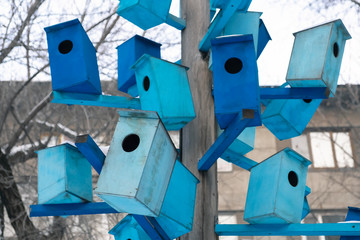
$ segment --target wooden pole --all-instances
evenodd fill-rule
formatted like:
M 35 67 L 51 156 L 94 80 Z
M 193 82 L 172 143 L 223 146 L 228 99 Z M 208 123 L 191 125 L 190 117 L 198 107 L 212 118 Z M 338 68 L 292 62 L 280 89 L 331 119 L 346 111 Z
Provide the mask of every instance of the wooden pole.
M 208 68 L 208 56 L 205 57 L 199 50 L 199 44 L 205 34 L 206 34 L 210 21 L 209 0 L 181 0 L 181 8 L 182 18 L 186 19 L 186 27 L 182 32 L 182 64 L 189 67 L 188 75 L 197 117 L 182 129 L 181 138 L 182 162 L 200 181 L 197 188 L 196 204 L 195 209 L 193 231 L 179 238 L 182 240 L 214 240 L 218 238 L 215 232 L 215 223 L 217 219 L 218 198 L 217 193 L 217 173 L 216 164 L 206 172 L 199 172 L 197 166 L 200 159 L 215 140 L 215 126 L 214 103 L 211 91 L 212 87 L 212 75 Z

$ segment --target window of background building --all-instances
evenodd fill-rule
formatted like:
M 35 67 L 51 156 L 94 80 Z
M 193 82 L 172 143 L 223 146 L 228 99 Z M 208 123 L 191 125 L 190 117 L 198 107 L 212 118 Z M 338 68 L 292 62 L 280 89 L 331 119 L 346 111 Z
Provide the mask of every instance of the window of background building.
M 237 219 L 235 214 L 219 214 L 218 219 L 219 224 L 237 224 Z M 240 239 L 236 236 L 221 236 L 220 235 L 219 240 L 238 240 Z
M 231 172 L 233 169 L 232 163 L 231 163 L 220 158 L 218 158 L 217 163 L 217 171 L 220 172 Z
M 350 136 L 349 132 L 334 132 L 325 131 L 321 132 L 310 132 L 291 139 L 291 144 L 293 149 L 305 157 L 309 159 L 313 162 L 312 167 L 319 168 L 336 168 L 334 167 L 343 168 L 350 167 L 350 168 L 355 166 L 354 162 Z

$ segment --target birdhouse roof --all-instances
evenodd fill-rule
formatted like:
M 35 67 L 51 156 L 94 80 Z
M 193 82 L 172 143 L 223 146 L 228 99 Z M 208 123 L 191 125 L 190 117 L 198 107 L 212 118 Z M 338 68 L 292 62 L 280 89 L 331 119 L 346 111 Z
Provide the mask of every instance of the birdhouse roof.
M 214 45 L 220 45 L 224 44 L 240 42 L 253 41 L 253 35 L 251 34 L 241 34 L 237 35 L 231 35 L 221 36 L 216 38 L 212 40 L 211 39 L 211 44 Z
M 179 67 L 185 68 L 186 72 L 190 68 L 183 65 L 176 63 L 171 62 L 166 60 L 157 58 L 149 55 L 150 54 L 145 54 L 141 56 L 131 67 L 131 69 L 135 69 L 135 68 L 143 63 L 145 62 L 143 61 L 148 61 L 152 59 L 155 59 L 175 65 Z
M 160 47 L 162 44 L 156 42 L 146 38 L 139 35 L 136 35 L 131 38 L 125 41 L 123 44 L 130 41 L 134 39 L 140 40 L 149 44 L 153 45 L 157 47 Z M 118 49 L 122 44 L 117 47 Z
M 343 30 L 344 36 L 346 40 L 351 39 L 351 36 L 347 30 L 341 19 L 339 19 L 329 22 L 314 26 L 310 28 L 306 29 L 293 33 L 294 37 L 295 36 L 299 33 L 312 29 L 328 25 L 332 25 L 335 24 L 335 25 Z
M 133 220 L 132 216 L 128 215 L 127 216 L 123 218 L 120 222 L 111 229 L 108 233 L 114 235 L 118 234 L 123 228 L 131 224 L 132 220 Z
M 67 147 L 71 148 L 75 150 L 77 150 L 77 148 L 73 145 L 69 143 L 64 143 L 59 145 L 58 145 L 50 147 L 49 147 L 35 151 L 37 153 L 43 151 L 45 151 L 49 149 L 63 147 Z
M 60 30 L 64 28 L 66 28 L 70 26 L 79 24 L 81 25 L 79 20 L 77 19 L 73 19 L 75 20 L 72 20 L 65 22 L 54 25 L 47 27 L 44 28 L 45 32 L 47 33 Z

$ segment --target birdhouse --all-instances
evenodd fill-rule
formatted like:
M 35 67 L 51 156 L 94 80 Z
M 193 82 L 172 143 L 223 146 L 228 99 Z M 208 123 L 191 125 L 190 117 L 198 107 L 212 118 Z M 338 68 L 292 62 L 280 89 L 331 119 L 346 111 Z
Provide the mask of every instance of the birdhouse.
M 346 217 L 345 222 L 350 222 L 350 221 L 354 222 L 358 222 L 360 219 L 360 208 L 352 207 L 348 207 L 348 212 Z M 340 240 L 356 240 L 360 237 L 356 236 L 342 236 L 341 235 Z
M 78 149 L 69 144 L 64 144 L 37 151 L 38 157 L 38 204 L 76 203 L 92 201 L 92 184 L 91 165 L 83 156 Z
M 131 69 L 131 67 L 142 55 L 146 53 L 154 57 L 160 58 L 160 50 L 161 44 L 155 42 L 141 36 L 137 35 L 131 38 L 122 44 L 117 47 L 118 57 L 118 90 L 129 93 L 130 95 L 134 97 L 138 96 L 135 74 L 134 70 Z
M 294 151 L 288 148 L 286 148 L 255 166 L 251 170 L 244 215 L 244 220 L 252 224 L 273 224 L 300 223 L 302 217 L 304 202 L 306 182 L 307 168 L 311 162 Z
M 116 127 L 110 147 L 100 174 L 95 193 L 117 211 L 149 216 L 158 216 L 165 197 L 166 192 L 177 156 L 177 152 L 166 130 L 160 120 L 156 112 L 134 111 L 119 111 L 120 117 Z
M 258 74 L 255 51 L 252 35 L 235 35 L 229 36 L 219 37 L 211 41 L 212 45 L 213 63 L 213 77 L 215 109 L 215 114 L 221 129 L 225 129 L 239 112 L 243 118 L 248 118 L 252 119 L 247 126 L 261 126 L 260 111 L 259 85 L 258 78 Z
M 228 148 L 221 156 L 221 158 L 227 161 L 232 162 L 239 158 L 239 156 L 242 156 L 246 154 L 254 149 L 255 137 L 255 132 L 256 128 L 254 127 L 248 127 L 242 132 Z M 218 126 L 217 131 L 217 135 L 219 136 L 222 134 L 223 130 L 221 130 Z
M 346 40 L 350 39 L 351 37 L 340 19 L 325 24 L 301 31 L 294 34 L 295 38 L 289 65 L 287 73 L 286 80 L 292 87 L 327 87 L 330 92 L 330 96 L 334 96 L 337 87 L 337 83 L 342 59 Z
M 322 100 L 323 99 L 275 99 L 270 101 L 262 115 L 262 122 L 279 140 L 283 140 L 292 138 L 301 135 L 304 130 L 319 106 Z
M 260 19 L 260 22 L 258 36 L 257 53 L 257 58 L 259 58 L 259 57 L 269 41 L 271 40 L 271 37 L 262 19 Z
M 141 107 L 142 110 L 155 111 L 158 113 L 167 130 L 178 130 L 196 117 L 191 93 L 187 75 L 187 68 L 183 66 L 153 57 L 145 53 L 133 66 L 135 72 L 138 91 L 140 97 Z
M 171 0 L 153 1 L 155 0 L 120 0 L 119 6 L 117 12 L 121 16 L 139 27 L 144 30 L 154 27 L 165 22 L 166 22 L 170 10 Z
M 192 230 L 196 195 L 196 187 L 199 181 L 183 164 L 178 161 L 176 161 L 169 185 L 166 194 L 161 210 L 160 216 L 156 218 L 157 221 L 165 232 L 166 232 L 170 239 L 174 239 L 180 237 L 180 236 L 189 232 Z
M 116 226 L 109 231 L 109 235 L 110 234 L 114 235 L 115 240 L 149 240 L 151 239 L 148 235 L 143 229 L 137 222 L 132 215 L 128 215 L 120 221 Z
M 45 29 L 47 38 L 50 66 L 52 81 L 52 87 L 54 91 L 94 94 L 102 94 L 96 55 L 96 51 L 90 40 L 78 19 L 47 27 Z

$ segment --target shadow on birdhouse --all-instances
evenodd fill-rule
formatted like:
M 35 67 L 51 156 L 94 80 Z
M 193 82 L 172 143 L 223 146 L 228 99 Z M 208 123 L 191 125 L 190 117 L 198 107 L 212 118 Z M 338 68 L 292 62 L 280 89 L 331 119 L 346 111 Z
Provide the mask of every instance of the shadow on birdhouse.
M 100 175 L 95 193 L 112 207 L 120 212 L 136 214 L 157 217 L 160 213 L 161 207 L 163 203 L 177 156 L 177 152 L 169 136 L 156 112 L 134 111 L 119 111 L 120 117 L 114 133 L 113 138 Z
M 242 114 L 242 117 L 252 119 L 247 126 L 257 126 L 261 125 L 260 112 L 260 103 L 259 90 L 258 73 L 255 50 L 252 35 L 236 35 L 230 36 L 219 37 L 211 41 L 212 45 L 213 63 L 213 75 L 215 110 L 215 114 L 220 127 L 222 129 L 226 128 L 238 113 Z
M 109 231 L 109 234 L 114 235 L 115 240 L 151 240 L 151 239 L 148 235 L 138 223 L 134 218 L 132 215 L 127 215 L 126 217 L 121 220 L 118 224 Z
M 311 162 L 294 151 L 288 148 L 286 148 L 255 166 L 251 170 L 245 209 L 244 216 L 244 220 L 252 224 L 273 224 L 296 223 L 300 223 L 303 213 L 304 201 L 306 184 L 307 168 Z
M 77 203 L 90 201 L 91 202 L 93 198 L 92 191 L 92 186 L 91 165 L 83 156 L 78 149 L 69 144 L 64 144 L 37 151 L 38 159 L 38 203 L 41 204 Z
M 187 74 L 188 68 L 177 64 L 153 57 L 145 53 L 132 67 L 135 72 L 138 91 L 140 97 L 141 107 L 142 110 L 155 111 L 158 113 L 167 130 L 179 130 L 189 122 L 195 118 L 195 112 Z
M 294 32 L 295 39 L 286 78 L 286 81 L 293 87 L 327 87 L 330 92 L 330 96 L 334 96 L 337 86 L 338 78 L 346 40 L 350 39 L 351 37 L 341 20 L 337 20 L 331 22 L 295 33 Z
M 141 36 L 135 34 L 135 36 L 126 41 L 117 47 L 118 57 L 118 89 L 129 94 L 134 97 L 138 96 L 138 93 L 136 83 L 135 73 L 131 66 L 144 54 L 148 54 L 154 57 L 160 58 L 160 50 L 161 44 L 155 42 Z
M 322 101 L 322 99 L 274 99 L 269 102 L 264 111 L 262 115 L 262 122 L 279 140 L 283 140 L 292 138 L 301 135 Z
M 96 51 L 90 40 L 78 19 L 47 27 L 45 29 L 47 38 L 50 66 L 52 81 L 52 87 L 54 91 L 94 94 L 102 94 L 96 55 Z

